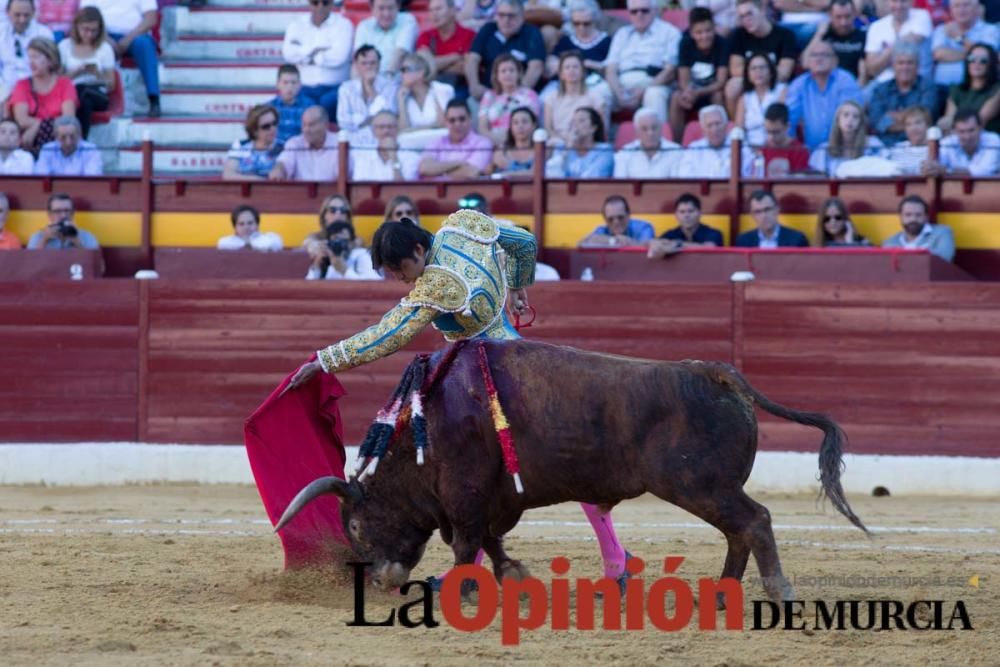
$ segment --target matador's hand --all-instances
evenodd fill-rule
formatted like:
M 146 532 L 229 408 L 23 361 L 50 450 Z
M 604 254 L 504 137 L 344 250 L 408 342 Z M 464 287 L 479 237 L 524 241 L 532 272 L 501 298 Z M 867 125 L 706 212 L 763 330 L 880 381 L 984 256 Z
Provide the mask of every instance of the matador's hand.
M 509 290 L 509 306 L 512 313 L 516 315 L 518 314 L 522 314 L 528 310 L 527 290 L 523 288 L 518 288 Z
M 303 364 L 289 383 L 282 392 L 281 395 L 290 390 L 295 389 L 309 382 L 315 374 L 323 370 L 319 360 Z

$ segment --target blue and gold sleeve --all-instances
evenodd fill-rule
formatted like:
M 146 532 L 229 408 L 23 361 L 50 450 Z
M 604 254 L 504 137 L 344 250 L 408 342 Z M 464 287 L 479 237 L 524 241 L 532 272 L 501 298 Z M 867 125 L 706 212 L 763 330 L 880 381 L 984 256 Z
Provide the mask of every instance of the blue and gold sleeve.
M 501 225 L 499 229 L 499 235 L 497 242 L 503 249 L 506 255 L 506 268 L 509 287 L 514 289 L 526 287 L 533 285 L 537 252 L 537 243 L 533 233 L 516 227 Z
M 317 356 L 324 371 L 328 373 L 343 371 L 387 356 L 402 348 L 414 338 L 441 313 L 433 308 L 400 304 L 388 312 L 380 322 L 340 342 L 318 351 Z

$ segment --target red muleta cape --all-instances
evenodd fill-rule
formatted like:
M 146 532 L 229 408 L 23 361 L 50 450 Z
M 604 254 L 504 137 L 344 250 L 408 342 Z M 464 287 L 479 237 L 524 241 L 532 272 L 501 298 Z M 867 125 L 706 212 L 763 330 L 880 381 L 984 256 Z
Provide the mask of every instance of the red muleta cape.
M 271 523 L 275 524 L 297 493 L 305 486 L 319 477 L 332 475 L 344 479 L 345 450 L 343 444 L 343 427 L 337 400 L 347 392 L 333 374 L 320 373 L 307 384 L 281 395 L 295 373 L 284 379 L 265 401 L 246 421 L 244 431 L 246 450 L 257 487 Z M 285 567 L 289 569 L 329 564 L 337 550 L 348 542 L 343 532 L 338 499 L 330 494 L 311 501 L 279 535 L 285 552 Z

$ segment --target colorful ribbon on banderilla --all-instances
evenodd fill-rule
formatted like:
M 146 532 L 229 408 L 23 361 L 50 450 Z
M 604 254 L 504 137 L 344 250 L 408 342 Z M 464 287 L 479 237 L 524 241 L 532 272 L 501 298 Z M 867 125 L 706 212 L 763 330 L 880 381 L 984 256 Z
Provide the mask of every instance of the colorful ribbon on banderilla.
M 448 370 L 465 341 L 451 346 L 428 379 L 430 355 L 419 355 L 407 368 L 401 381 L 387 404 L 380 410 L 360 447 L 358 461 L 354 473 L 360 481 L 376 472 L 379 462 L 387 452 L 390 444 L 408 421 L 412 432 L 418 465 L 423 465 L 428 444 L 427 423 L 423 408 L 424 399 Z M 523 494 L 524 490 L 519 473 L 519 463 L 510 426 L 499 399 L 499 395 L 489 366 L 485 342 L 478 341 L 479 364 L 487 390 L 490 414 L 501 447 L 505 468 L 512 477 L 518 494 Z

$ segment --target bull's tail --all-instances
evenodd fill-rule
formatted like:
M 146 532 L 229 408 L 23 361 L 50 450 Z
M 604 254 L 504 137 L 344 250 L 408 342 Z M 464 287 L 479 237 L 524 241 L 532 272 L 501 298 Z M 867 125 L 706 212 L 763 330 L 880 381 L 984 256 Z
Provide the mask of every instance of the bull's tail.
M 820 479 L 822 490 L 837 510 L 841 513 L 854 525 L 865 532 L 869 532 L 859 517 L 855 514 L 845 496 L 840 479 L 844 466 L 842 458 L 844 444 L 847 440 L 847 436 L 837 423 L 823 414 L 793 410 L 772 401 L 753 387 L 737 372 L 733 371 L 732 375 L 737 378 L 742 390 L 760 407 L 771 414 L 801 424 L 818 428 L 824 432 L 824 438 L 820 447 L 819 456 Z

